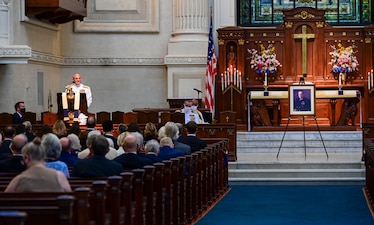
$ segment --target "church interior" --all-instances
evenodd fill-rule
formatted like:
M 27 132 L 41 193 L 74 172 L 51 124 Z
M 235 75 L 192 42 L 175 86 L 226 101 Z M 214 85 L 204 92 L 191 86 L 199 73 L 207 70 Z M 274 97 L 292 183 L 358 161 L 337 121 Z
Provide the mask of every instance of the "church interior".
M 200 153 L 140 171 L 123 174 L 121 180 L 108 180 L 108 187 L 115 189 L 122 185 L 122 191 L 130 192 L 144 185 L 144 192 L 133 192 L 134 196 L 113 192 L 109 199 L 125 213 L 125 224 L 176 224 L 193 224 L 230 190 L 229 182 L 247 181 L 262 182 L 261 178 L 244 178 L 239 175 L 241 160 L 247 160 L 252 164 L 278 164 L 282 155 L 291 155 L 300 149 L 302 155 L 295 164 L 307 161 L 307 146 L 313 149 L 311 154 L 321 150 L 323 160 L 335 161 L 335 154 L 354 156 L 353 164 L 359 167 L 354 181 L 365 185 L 364 193 L 372 214 L 374 216 L 374 179 L 370 176 L 374 171 L 370 165 L 374 158 L 374 71 L 374 19 L 373 0 L 133 0 L 16 0 L 0 0 L 0 94 L 0 130 L 10 124 L 15 102 L 24 102 L 27 110 L 25 116 L 33 123 L 35 132 L 40 131 L 43 124 L 52 125 L 57 119 L 69 118 L 65 111 L 69 108 L 96 117 L 100 129 L 101 122 L 110 119 L 117 129 L 119 124 L 139 123 L 142 129 L 147 122 L 162 123 L 172 121 L 184 123 L 184 118 L 175 113 L 187 99 L 198 99 L 206 124 L 199 124 L 199 134 L 210 146 Z M 180 207 L 162 209 L 163 218 L 141 216 L 152 205 L 165 203 L 151 200 L 142 204 L 142 195 L 163 195 L 162 186 L 174 199 L 166 200 Z M 81 74 L 82 82 L 92 90 L 92 103 L 87 104 L 85 94 L 80 94 L 79 106 L 74 105 L 74 100 L 66 101 L 65 88 L 72 83 L 72 75 Z M 214 59 L 213 86 L 206 86 L 212 48 L 209 44 L 210 37 L 213 42 Z M 187 179 L 183 179 L 183 166 L 185 162 L 199 169 Z M 120 224 L 121 212 L 117 211 L 110 224 Z M 213 96 L 214 107 L 208 108 L 206 102 L 207 96 Z M 287 181 L 304 179 L 290 172 Z M 173 186 L 193 187 L 197 194 Z M 284 141 L 286 134 L 295 135 L 291 142 Z M 157 172 L 162 173 L 167 186 L 160 181 Z M 305 141 L 310 136 L 324 147 L 316 147 L 315 140 Z M 0 177 L 0 187 L 5 183 L 10 179 Z M 145 186 L 154 184 L 154 194 Z M 9 197 L 0 191 L 0 201 Z M 124 203 L 115 201 L 120 197 L 129 200 Z M 155 182 L 144 179 L 154 174 Z M 102 218 L 94 218 L 97 224 L 106 220 Z M 108 192 L 98 185 L 98 193 Z M 271 157 L 272 161 L 260 162 L 265 157 Z M 184 190 L 187 195 L 178 198 Z M 135 201 L 139 207 L 131 208 Z

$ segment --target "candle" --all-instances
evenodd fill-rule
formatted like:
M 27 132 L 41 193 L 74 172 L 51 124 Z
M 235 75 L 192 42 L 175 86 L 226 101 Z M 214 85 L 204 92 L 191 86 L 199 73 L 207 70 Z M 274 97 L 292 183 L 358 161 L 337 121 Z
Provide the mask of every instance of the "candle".
M 267 86 L 268 81 L 267 78 L 267 73 L 265 72 L 264 86 Z
M 342 73 L 339 73 L 339 88 L 341 86 L 342 78 Z
M 242 76 L 240 71 L 239 74 L 239 89 L 242 90 Z
M 374 87 L 374 80 L 373 73 L 373 69 L 371 69 L 371 75 L 370 82 L 370 86 L 371 88 Z
M 238 71 L 236 68 L 235 72 L 234 81 L 234 85 L 237 86 L 238 75 Z
M 368 79 L 368 89 L 370 92 L 371 87 L 370 78 L 370 74 L 368 71 L 367 81 Z
M 221 73 L 221 80 L 222 92 L 224 89 L 224 82 L 223 73 Z

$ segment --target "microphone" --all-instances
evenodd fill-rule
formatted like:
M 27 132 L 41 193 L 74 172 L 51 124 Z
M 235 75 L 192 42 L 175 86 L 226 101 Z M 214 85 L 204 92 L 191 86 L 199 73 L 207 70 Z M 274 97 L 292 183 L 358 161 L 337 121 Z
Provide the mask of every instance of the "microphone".
M 202 91 L 196 88 L 193 88 L 193 90 L 197 91 L 199 93 L 203 92 Z

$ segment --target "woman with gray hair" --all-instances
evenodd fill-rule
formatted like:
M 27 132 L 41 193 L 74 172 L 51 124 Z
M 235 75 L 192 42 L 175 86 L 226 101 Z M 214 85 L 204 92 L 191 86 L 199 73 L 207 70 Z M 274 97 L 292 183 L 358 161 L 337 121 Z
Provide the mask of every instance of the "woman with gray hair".
M 165 136 L 171 138 L 173 142 L 174 146 L 174 148 L 182 151 L 186 155 L 192 154 L 191 153 L 191 148 L 190 146 L 177 141 L 177 140 L 179 136 L 179 129 L 176 123 L 170 121 L 166 123 L 164 127 L 165 127 Z
M 31 142 L 26 145 L 22 148 L 22 152 L 24 160 L 27 166 L 26 170 L 12 179 L 4 192 L 71 192 L 71 188 L 69 183 L 66 177 L 62 172 L 51 169 L 46 167 L 44 162 L 46 155 L 45 151 L 41 144 L 40 138 L 37 137 Z
M 71 177 L 70 176 L 67 165 L 63 162 L 57 159 L 60 157 L 62 149 L 61 144 L 59 139 L 55 134 L 49 133 L 42 136 L 41 146 L 43 147 L 46 153 L 46 167 L 55 169 L 64 173 L 67 178 Z

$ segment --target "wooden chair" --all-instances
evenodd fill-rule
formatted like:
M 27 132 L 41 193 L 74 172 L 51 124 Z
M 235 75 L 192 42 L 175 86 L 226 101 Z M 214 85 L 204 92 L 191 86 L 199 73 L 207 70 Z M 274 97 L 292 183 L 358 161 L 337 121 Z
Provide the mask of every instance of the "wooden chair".
M 50 112 L 46 111 L 48 112 L 42 112 L 42 124 L 51 125 L 53 125 L 59 118 L 58 119 L 58 114 L 57 114 Z
M 0 116 L 0 124 L 7 125 L 11 125 L 12 123 L 12 114 L 8 113 L 1 113 Z
M 124 123 L 124 112 L 120 111 L 114 111 L 116 112 L 112 112 L 112 120 L 113 124 L 117 124 Z
M 137 112 L 137 123 L 140 124 L 145 124 L 149 122 L 150 122 L 149 119 L 149 112 L 142 111 L 138 111 L 140 112 Z
M 148 122 L 146 123 L 151 122 L 155 124 L 158 124 L 159 122 L 159 113 L 156 111 L 149 111 L 148 114 Z
M 127 124 L 133 123 L 137 123 L 137 113 L 133 112 L 128 112 L 124 113 L 124 123 Z
M 111 115 L 110 113 L 105 111 L 100 111 L 102 112 L 98 112 L 96 115 L 97 121 L 98 124 L 102 124 L 104 121 L 109 120 L 110 120 Z
M 172 112 L 171 115 L 171 121 L 177 123 L 185 124 L 185 115 L 184 113 L 176 112 Z
M 161 123 L 165 124 L 166 122 L 171 121 L 171 113 L 169 112 L 164 111 L 166 112 L 161 112 L 160 119 L 161 119 Z
M 36 113 L 32 112 L 25 112 L 24 116 L 23 117 L 23 121 L 30 121 L 32 125 L 33 124 L 36 124 Z

